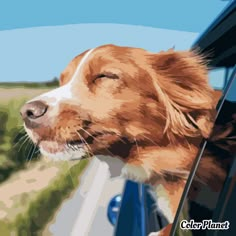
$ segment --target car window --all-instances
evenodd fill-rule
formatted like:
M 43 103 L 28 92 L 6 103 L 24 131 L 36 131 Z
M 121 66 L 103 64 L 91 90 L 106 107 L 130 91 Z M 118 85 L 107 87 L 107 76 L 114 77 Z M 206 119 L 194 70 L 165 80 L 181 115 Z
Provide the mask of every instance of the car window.
M 174 226 L 176 230 L 174 235 L 182 236 L 189 235 L 195 236 L 214 235 L 220 236 L 225 234 L 230 235 L 235 235 L 236 227 L 236 222 L 230 209 L 235 208 L 235 202 L 233 198 L 235 194 L 236 188 L 235 180 L 236 176 L 235 165 L 236 145 L 235 141 L 236 129 L 236 96 L 235 92 L 236 88 L 236 68 L 231 74 L 228 86 L 229 90 L 226 89 L 225 100 L 222 98 L 222 106 L 218 106 L 220 109 L 212 134 L 210 138 L 203 147 L 204 147 L 204 151 L 200 153 L 198 159 L 201 158 L 199 162 L 196 161 L 195 165 L 193 168 L 194 175 L 189 186 L 187 183 L 185 191 L 187 195 L 186 199 L 183 198 L 184 203 L 179 215 L 178 213 L 176 219 Z M 230 222 L 231 227 L 227 230 L 194 230 L 192 225 L 186 230 L 184 222 L 191 222 L 191 220 L 195 222 L 202 222 L 205 220 L 212 220 L 212 222 Z M 199 176 L 205 173 L 200 173 L 200 169 L 199 166 L 203 166 L 209 156 L 214 156 L 214 162 L 217 163 L 217 167 L 211 168 L 207 168 L 207 172 L 211 172 L 211 180 L 203 182 L 199 182 Z M 220 130 L 224 130 L 224 136 L 217 139 Z
M 209 82 L 214 89 L 219 90 L 224 90 L 224 89 L 229 81 L 229 79 L 233 71 L 233 67 L 229 68 L 221 67 L 219 68 L 214 68 L 209 71 Z
M 218 69 L 214 69 L 210 70 L 209 75 L 209 82 L 214 89 L 223 90 L 223 89 L 225 85 L 225 79 L 226 69 L 224 68 L 216 68 Z

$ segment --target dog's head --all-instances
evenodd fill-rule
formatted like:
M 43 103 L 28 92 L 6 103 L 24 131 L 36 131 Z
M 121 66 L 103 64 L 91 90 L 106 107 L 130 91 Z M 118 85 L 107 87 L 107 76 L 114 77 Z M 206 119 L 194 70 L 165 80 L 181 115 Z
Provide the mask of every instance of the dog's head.
M 213 116 L 211 114 L 215 106 L 212 95 L 213 91 L 208 84 L 206 67 L 199 56 L 190 51 L 178 52 L 171 50 L 166 52 L 154 53 L 147 52 L 143 49 L 105 45 L 85 52 L 74 58 L 62 73 L 60 79 L 60 87 L 36 98 L 25 104 L 21 111 L 27 132 L 34 142 L 39 146 L 42 153 L 55 158 L 80 158 L 87 152 L 96 155 L 102 154 L 118 157 L 126 161 L 132 151 L 137 149 L 137 145 L 142 147 L 151 146 L 161 147 L 182 138 L 191 137 L 207 136 L 211 130 Z

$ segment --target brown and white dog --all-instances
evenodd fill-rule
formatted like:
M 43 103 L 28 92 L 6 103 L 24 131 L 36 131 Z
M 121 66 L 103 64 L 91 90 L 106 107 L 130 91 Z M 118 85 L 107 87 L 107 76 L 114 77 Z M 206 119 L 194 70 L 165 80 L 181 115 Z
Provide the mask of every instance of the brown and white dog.
M 164 212 L 170 223 L 173 221 L 189 171 L 198 151 L 201 140 L 209 136 L 214 122 L 217 99 L 214 91 L 208 83 L 208 73 L 207 68 L 200 56 L 191 51 L 185 51 L 177 52 L 173 50 L 157 53 L 153 53 L 137 48 L 123 47 L 112 45 L 107 45 L 86 51 L 73 59 L 62 73 L 60 79 L 60 87 L 36 98 L 25 104 L 21 111 L 27 133 L 43 154 L 54 159 L 67 159 L 82 158 L 87 154 L 109 156 L 109 160 L 119 159 L 123 164 L 121 172 L 126 177 L 142 182 L 149 183 L 156 189 L 159 201 L 158 205 Z M 208 178 L 203 167 L 204 174 L 202 178 Z M 170 228 L 166 227 L 166 235 Z M 213 167 L 214 172 L 219 167 Z M 208 170 L 209 176 L 212 171 Z

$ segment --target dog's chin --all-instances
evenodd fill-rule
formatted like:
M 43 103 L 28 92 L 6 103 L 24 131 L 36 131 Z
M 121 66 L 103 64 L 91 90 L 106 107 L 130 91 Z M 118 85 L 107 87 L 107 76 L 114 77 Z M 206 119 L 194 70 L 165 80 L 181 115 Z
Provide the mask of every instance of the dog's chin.
M 39 145 L 39 148 L 42 155 L 48 158 L 55 160 L 80 160 L 86 157 L 87 156 L 87 152 L 83 144 L 76 145 L 70 144 L 71 145 L 56 142 L 54 141 L 41 141 Z

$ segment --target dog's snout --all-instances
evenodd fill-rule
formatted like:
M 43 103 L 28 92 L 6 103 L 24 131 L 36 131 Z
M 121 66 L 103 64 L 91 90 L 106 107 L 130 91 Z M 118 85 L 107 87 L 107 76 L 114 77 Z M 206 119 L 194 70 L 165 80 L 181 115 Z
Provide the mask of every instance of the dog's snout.
M 48 106 L 43 102 L 41 101 L 32 101 L 34 102 L 27 103 L 22 107 L 20 113 L 24 121 L 29 120 L 35 120 L 43 116 L 47 111 Z

